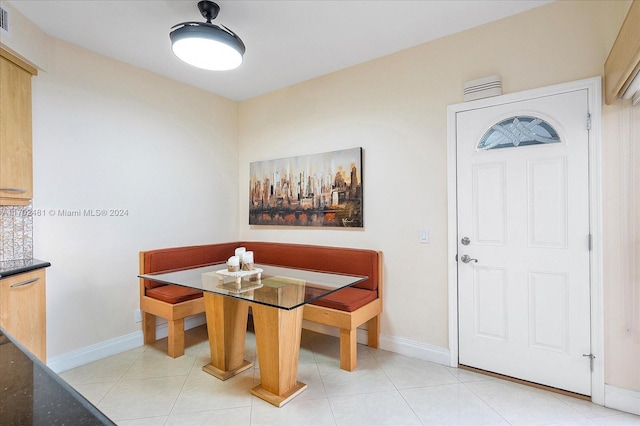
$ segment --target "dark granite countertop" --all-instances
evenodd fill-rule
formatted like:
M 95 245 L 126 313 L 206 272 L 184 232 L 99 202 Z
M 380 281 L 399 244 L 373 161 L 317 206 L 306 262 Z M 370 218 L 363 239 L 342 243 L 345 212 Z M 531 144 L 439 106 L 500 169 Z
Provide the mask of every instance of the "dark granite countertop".
M 115 425 L 106 416 L 56 374 L 9 336 L 0 327 L 0 425 Z
M 36 259 L 22 259 L 16 260 L 0 261 L 0 279 L 13 275 L 28 272 L 34 270 L 51 266 L 50 262 L 43 261 Z

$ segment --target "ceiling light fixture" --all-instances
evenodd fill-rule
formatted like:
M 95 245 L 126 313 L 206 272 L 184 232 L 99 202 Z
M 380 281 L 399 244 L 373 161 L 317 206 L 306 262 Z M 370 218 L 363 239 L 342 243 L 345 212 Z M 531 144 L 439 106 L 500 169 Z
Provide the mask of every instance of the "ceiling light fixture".
M 170 36 L 173 53 L 181 60 L 195 67 L 210 70 L 228 70 L 236 68 L 242 63 L 245 46 L 241 39 L 232 31 L 222 25 L 217 25 L 210 23 L 218 14 L 220 8 L 216 3 L 209 1 L 199 1 L 198 8 L 207 22 L 185 22 L 178 24 L 171 28 Z

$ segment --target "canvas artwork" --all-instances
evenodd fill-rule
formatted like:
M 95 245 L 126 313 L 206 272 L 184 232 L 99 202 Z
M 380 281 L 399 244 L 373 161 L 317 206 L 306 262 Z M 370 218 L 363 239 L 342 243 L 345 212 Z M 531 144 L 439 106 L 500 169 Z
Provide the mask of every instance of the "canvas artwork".
M 338 227 L 363 227 L 362 156 L 361 147 L 331 152 L 250 163 L 250 194 L 249 225 L 259 225 Z

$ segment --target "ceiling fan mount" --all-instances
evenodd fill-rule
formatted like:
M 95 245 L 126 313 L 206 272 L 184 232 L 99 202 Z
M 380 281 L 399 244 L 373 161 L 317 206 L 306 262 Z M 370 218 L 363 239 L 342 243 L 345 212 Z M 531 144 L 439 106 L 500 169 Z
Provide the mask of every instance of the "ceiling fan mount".
M 202 1 L 198 2 L 197 6 L 202 16 L 206 19 L 207 23 L 211 23 L 212 20 L 216 18 L 221 8 L 216 3 L 206 0 Z

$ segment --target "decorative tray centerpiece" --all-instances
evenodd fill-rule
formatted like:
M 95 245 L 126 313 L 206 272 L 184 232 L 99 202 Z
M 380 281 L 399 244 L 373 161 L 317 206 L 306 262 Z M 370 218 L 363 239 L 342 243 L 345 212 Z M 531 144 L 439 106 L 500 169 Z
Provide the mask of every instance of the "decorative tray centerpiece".
M 224 283 L 220 276 L 220 281 L 216 288 L 222 289 L 227 291 L 231 294 L 239 294 L 249 292 L 263 287 L 261 280 L 253 281 L 246 281 Z
M 248 277 L 256 276 L 259 281 L 261 278 L 262 269 L 254 267 L 254 257 L 252 251 L 246 251 L 245 247 L 240 247 L 235 250 L 235 255 L 229 258 L 226 264 L 228 268 L 216 271 L 219 277 L 220 282 L 222 285 L 223 277 L 234 277 L 238 288 L 242 279 Z
M 221 281 L 225 277 L 231 277 L 235 278 L 236 283 L 240 283 L 243 278 L 251 277 L 257 275 L 257 279 L 261 279 L 261 274 L 264 270 L 260 268 L 255 268 L 251 270 L 247 270 L 229 271 L 228 269 L 224 269 L 216 271 Z

